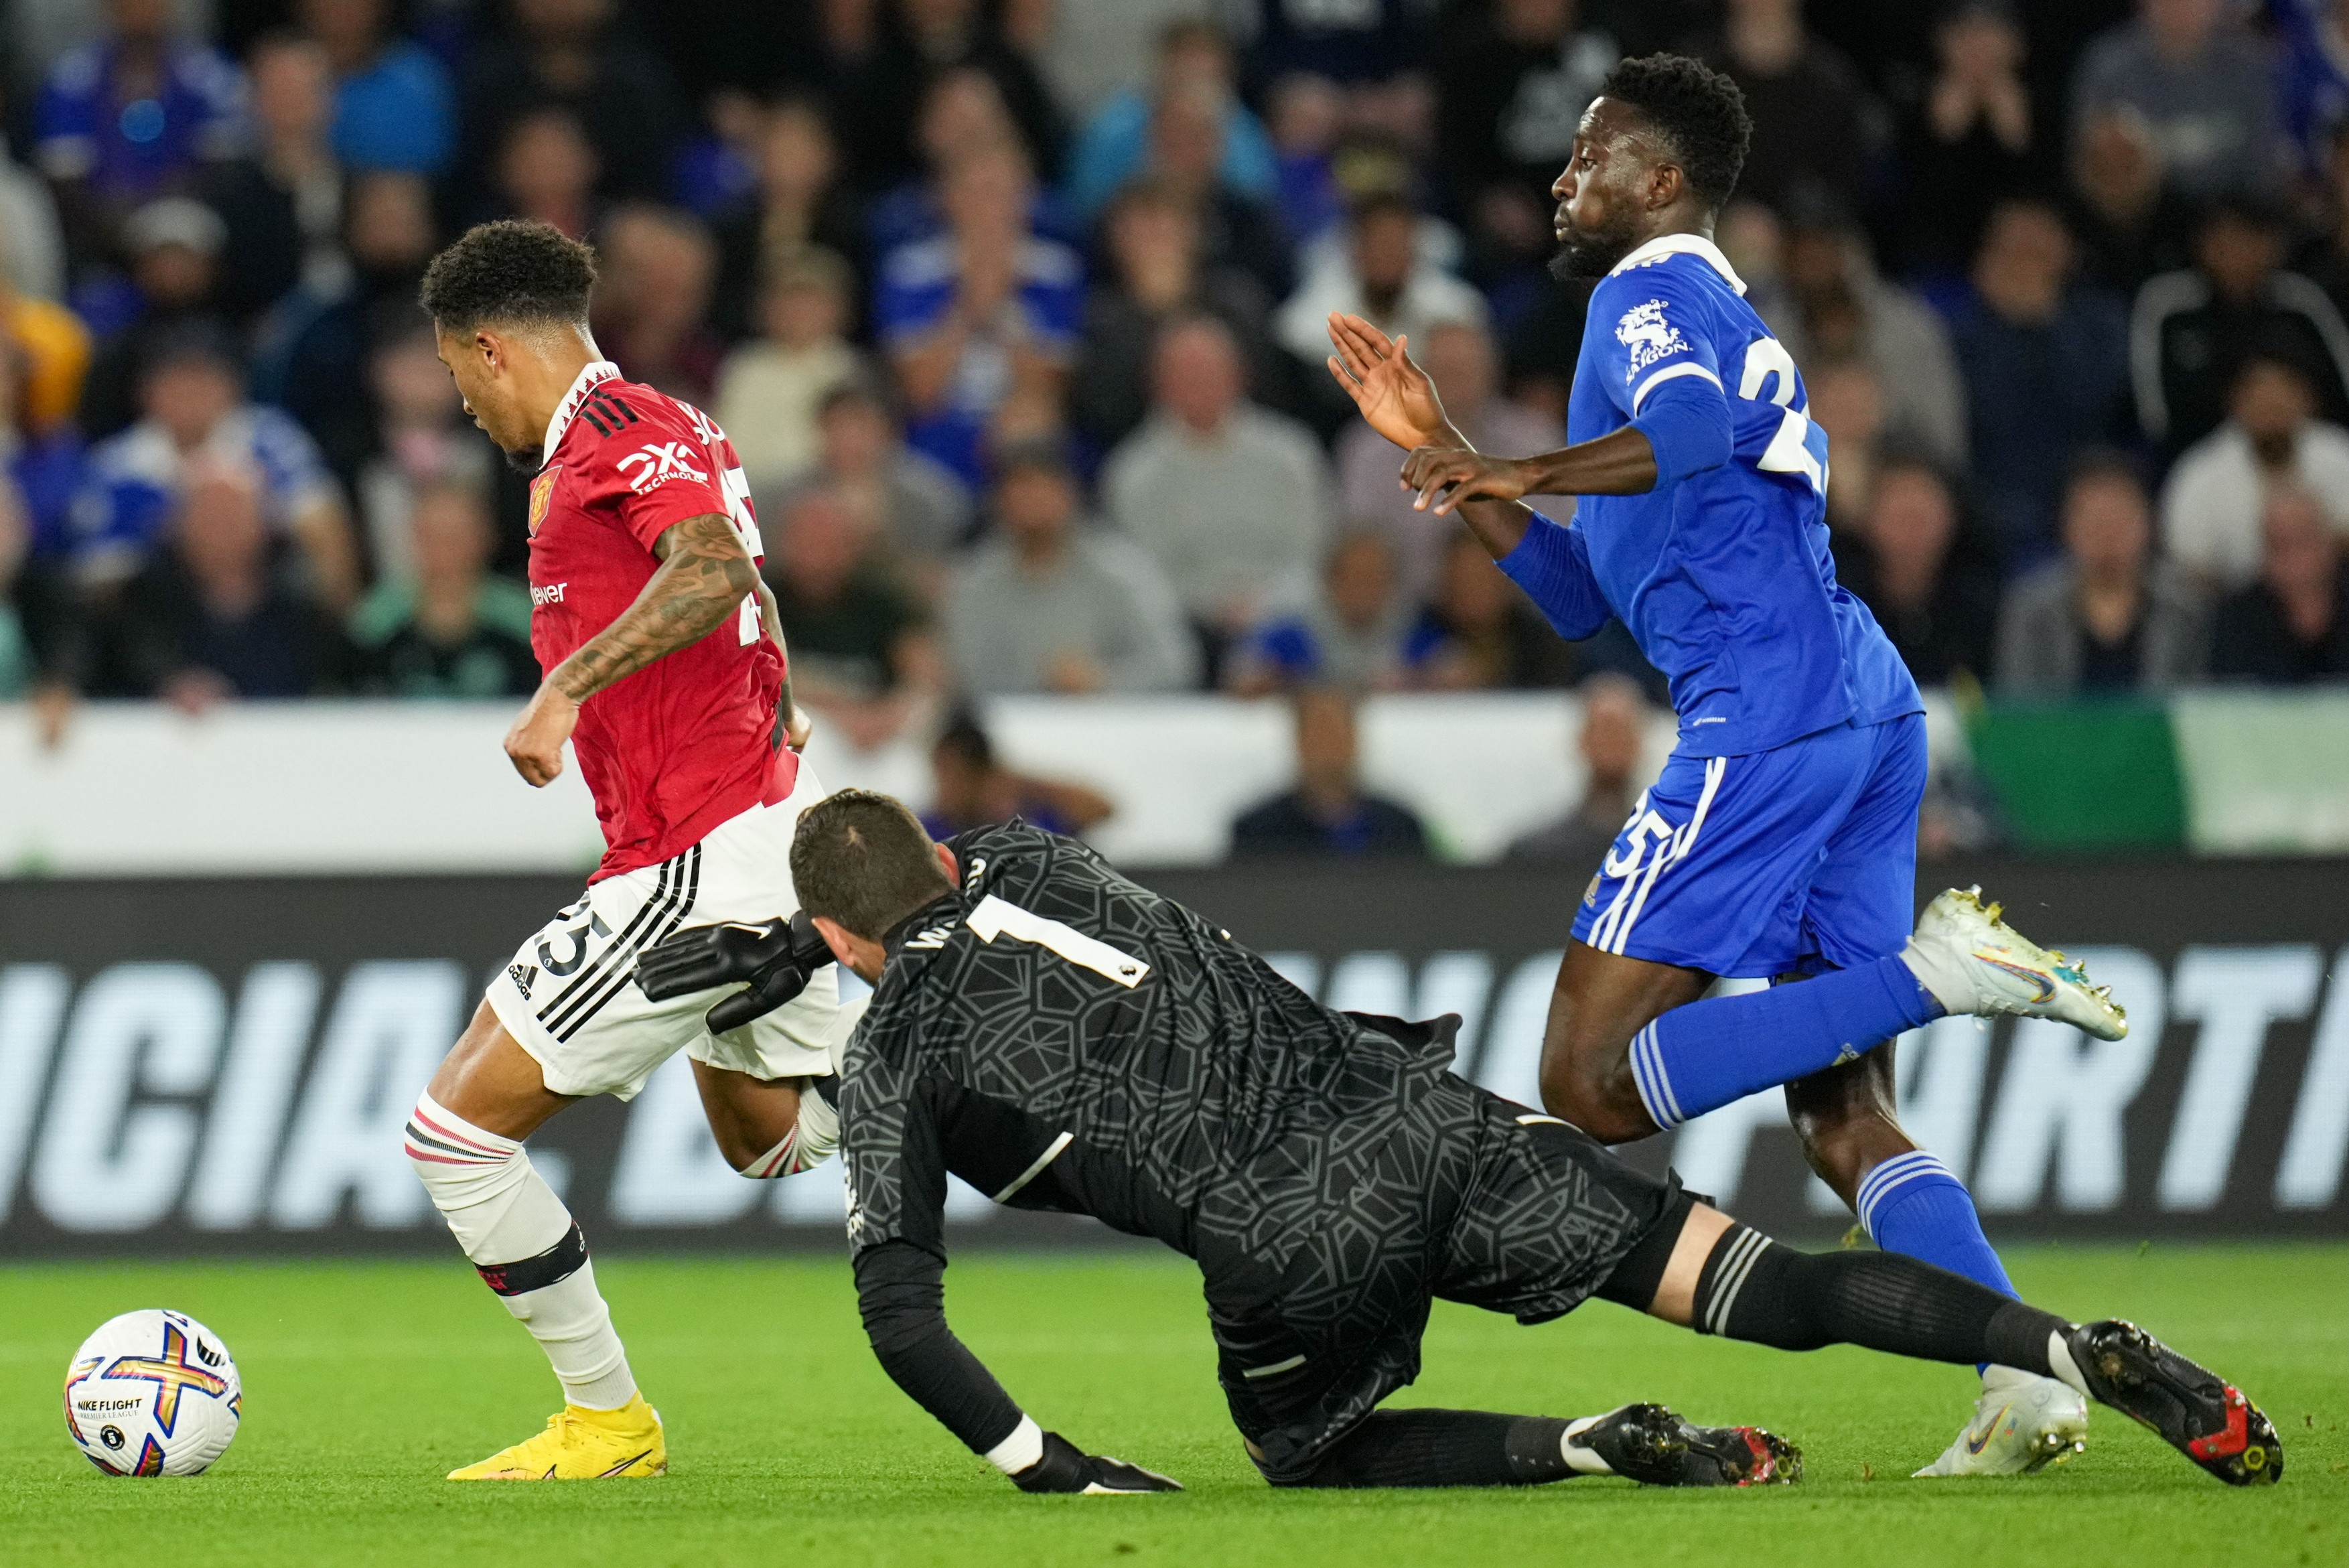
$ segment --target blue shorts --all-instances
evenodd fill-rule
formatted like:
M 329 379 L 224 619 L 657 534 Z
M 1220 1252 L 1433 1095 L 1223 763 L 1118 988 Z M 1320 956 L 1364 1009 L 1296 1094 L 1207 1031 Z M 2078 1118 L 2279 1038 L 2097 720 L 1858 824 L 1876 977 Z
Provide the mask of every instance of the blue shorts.
M 1719 758 L 1672 754 L 1657 783 L 1641 798 L 1585 895 L 1572 932 L 1576 939 L 1601 951 L 1740 978 L 1767 978 L 1853 967 L 1899 953 L 1913 926 L 1917 820 L 1927 775 L 1927 737 L 1921 714 L 1862 727 L 1847 723 L 1763 753 Z

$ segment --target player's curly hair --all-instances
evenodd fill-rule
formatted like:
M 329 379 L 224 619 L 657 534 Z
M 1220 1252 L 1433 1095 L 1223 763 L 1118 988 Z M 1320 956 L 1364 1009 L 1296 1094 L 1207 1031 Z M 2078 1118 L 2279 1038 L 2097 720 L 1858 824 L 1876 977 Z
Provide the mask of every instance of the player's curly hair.
M 477 224 L 433 258 L 426 272 L 419 294 L 424 310 L 443 328 L 464 333 L 488 322 L 521 325 L 585 324 L 596 273 L 594 249 L 543 222 L 501 221 Z
M 1727 201 L 1737 181 L 1750 146 L 1754 128 L 1740 87 L 1730 77 L 1689 57 L 1661 53 L 1620 61 L 1608 75 L 1599 89 L 1603 97 L 1635 107 L 1671 144 L 1690 186 L 1708 209 L 1717 210 Z

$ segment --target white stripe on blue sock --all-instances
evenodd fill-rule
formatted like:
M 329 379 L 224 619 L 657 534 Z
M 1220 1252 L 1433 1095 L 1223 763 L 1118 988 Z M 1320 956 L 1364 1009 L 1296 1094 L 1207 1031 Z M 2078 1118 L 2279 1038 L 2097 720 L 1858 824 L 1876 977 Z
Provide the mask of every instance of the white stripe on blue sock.
M 1649 1114 L 1660 1130 L 1670 1130 L 1684 1120 L 1670 1084 L 1656 1035 L 1656 1026 L 1652 1022 L 1633 1037 L 1629 1053 L 1635 1086 Z
M 1922 1150 L 1913 1150 L 1878 1164 L 1862 1181 L 1856 1196 L 1855 1208 L 1863 1229 L 1873 1238 L 1876 1233 L 1876 1216 L 1886 1198 L 1896 1190 L 1917 1181 L 1937 1176 L 1956 1183 L 1956 1178 L 1937 1158 Z

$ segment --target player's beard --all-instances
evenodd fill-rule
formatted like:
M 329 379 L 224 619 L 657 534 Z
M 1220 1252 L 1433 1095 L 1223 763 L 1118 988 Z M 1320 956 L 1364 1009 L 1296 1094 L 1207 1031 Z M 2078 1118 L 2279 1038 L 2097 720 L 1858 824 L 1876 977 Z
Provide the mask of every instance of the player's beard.
M 501 449 L 502 458 L 509 468 L 524 478 L 533 478 L 543 468 L 543 450 L 538 446 L 517 449 Z
M 1619 208 L 1615 218 L 1599 229 L 1582 229 L 1568 222 L 1567 232 L 1548 267 L 1551 275 L 1560 282 L 1604 277 L 1633 249 L 1637 242 L 1629 208 Z

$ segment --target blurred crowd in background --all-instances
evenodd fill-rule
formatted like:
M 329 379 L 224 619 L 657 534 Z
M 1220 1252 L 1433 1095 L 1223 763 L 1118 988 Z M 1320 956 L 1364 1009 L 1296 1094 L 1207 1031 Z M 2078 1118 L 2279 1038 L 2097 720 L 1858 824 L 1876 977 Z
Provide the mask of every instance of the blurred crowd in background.
M 1620 627 L 1565 645 L 1453 523 L 1411 510 L 1395 450 L 1362 427 L 1324 366 L 1326 314 L 1350 310 L 1409 340 L 1472 440 L 1513 455 L 1557 446 L 1589 286 L 1552 283 L 1551 185 L 1598 82 L 1622 54 L 1682 48 L 1740 81 L 1757 128 L 1743 182 L 1718 235 L 1762 315 L 1801 363 L 1835 458 L 1828 505 L 1838 567 L 1926 685 L 2036 695 L 2349 678 L 2349 0 L 1961 0 L 1947 6 L 1827 0 L 17 0 L 0 7 L 0 696 L 32 695 L 54 728 L 86 697 L 517 696 L 532 688 L 524 487 L 465 419 L 414 295 L 426 260 L 471 222 L 541 219 L 598 246 L 595 339 L 626 375 L 709 409 L 744 459 L 802 696 L 856 746 L 933 734 L 978 796 L 1045 788 L 1005 774 L 953 715 L 959 698 L 1025 692 L 1595 688 L 1629 726 L 1663 692 Z

